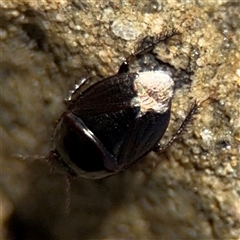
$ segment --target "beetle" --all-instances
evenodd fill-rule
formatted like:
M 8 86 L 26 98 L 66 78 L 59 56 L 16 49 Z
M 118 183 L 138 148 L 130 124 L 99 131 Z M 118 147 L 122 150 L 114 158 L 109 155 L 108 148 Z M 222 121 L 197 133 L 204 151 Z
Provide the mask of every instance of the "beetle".
M 60 118 L 55 128 L 52 139 L 53 149 L 50 153 L 50 160 L 59 167 L 72 176 L 79 176 L 91 179 L 100 179 L 117 173 L 130 167 L 141 159 L 151 151 L 161 152 L 171 145 L 174 140 L 178 137 L 197 110 L 198 104 L 195 102 L 176 134 L 172 138 L 164 148 L 160 147 L 159 142 L 163 136 L 168 126 L 171 112 L 171 103 L 173 95 L 174 83 L 172 79 L 168 73 L 161 70 L 139 71 L 133 72 L 129 71 L 129 64 L 133 59 L 151 49 L 158 43 L 178 33 L 174 28 L 172 31 L 161 34 L 156 37 L 145 38 L 142 45 L 122 63 L 117 74 L 105 78 L 82 91 L 78 89 L 73 93 L 77 96 L 70 103 L 67 109 Z

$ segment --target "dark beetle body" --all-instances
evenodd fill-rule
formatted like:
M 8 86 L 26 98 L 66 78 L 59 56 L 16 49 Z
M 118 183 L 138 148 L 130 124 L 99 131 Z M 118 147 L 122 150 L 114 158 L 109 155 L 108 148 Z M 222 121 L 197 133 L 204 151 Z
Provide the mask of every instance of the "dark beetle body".
M 134 88 L 134 82 L 138 73 L 122 73 L 105 79 L 97 83 L 90 87 L 77 97 L 67 111 L 62 116 L 55 130 L 53 142 L 54 146 L 54 153 L 60 164 L 65 166 L 71 174 L 88 178 L 100 178 L 117 173 L 121 170 L 129 167 L 157 146 L 158 142 L 162 137 L 168 125 L 170 117 L 170 107 L 171 101 L 169 101 L 169 106 L 167 111 L 163 113 L 158 113 L 153 110 L 139 117 L 140 106 L 133 106 L 132 99 L 138 95 Z
M 175 34 L 176 30 L 171 32 L 157 37 L 146 38 L 144 45 L 128 58 L 120 67 L 118 74 L 104 79 L 81 92 L 79 88 L 74 94 L 76 97 L 71 101 L 67 110 L 60 118 L 54 132 L 53 139 L 53 149 L 50 155 L 50 159 L 53 163 L 57 163 L 64 171 L 73 176 L 81 176 L 87 178 L 97 179 L 115 174 L 124 169 L 128 168 L 152 150 L 161 152 L 171 145 L 173 141 L 177 138 L 195 113 L 198 107 L 197 103 L 194 104 L 187 116 L 176 133 L 163 149 L 159 147 L 159 142 L 166 130 L 170 121 L 171 102 L 173 94 L 174 83 L 170 76 L 165 71 L 152 69 L 145 71 L 137 71 L 129 72 L 129 63 L 132 59 L 153 47 L 157 43 Z

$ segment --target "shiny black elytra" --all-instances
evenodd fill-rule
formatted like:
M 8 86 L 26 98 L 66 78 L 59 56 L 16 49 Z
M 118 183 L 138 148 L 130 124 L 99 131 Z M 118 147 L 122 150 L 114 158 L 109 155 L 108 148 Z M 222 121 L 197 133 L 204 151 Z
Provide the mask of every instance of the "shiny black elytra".
M 61 167 L 64 171 L 73 176 L 80 176 L 86 178 L 97 179 L 118 173 L 120 171 L 128 168 L 152 150 L 160 152 L 164 151 L 180 134 L 199 106 L 195 103 L 177 132 L 165 147 L 160 148 L 159 143 L 169 124 L 172 98 L 174 85 L 173 81 L 167 73 L 162 71 L 129 72 L 128 64 L 132 59 L 141 54 L 154 47 L 154 45 L 177 33 L 174 30 L 163 35 L 146 39 L 151 42 L 145 46 L 140 48 L 125 61 L 121 65 L 117 74 L 106 78 L 86 89 L 85 91 L 78 93 L 78 90 L 73 94 L 78 95 L 70 103 L 67 111 L 62 114 L 54 131 L 53 138 L 53 149 L 50 154 L 50 159 L 53 164 Z

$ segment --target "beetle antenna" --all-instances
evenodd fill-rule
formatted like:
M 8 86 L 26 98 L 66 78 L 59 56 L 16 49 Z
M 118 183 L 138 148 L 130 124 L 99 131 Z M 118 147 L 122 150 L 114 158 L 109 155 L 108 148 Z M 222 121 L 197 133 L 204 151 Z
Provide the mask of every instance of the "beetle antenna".
M 136 51 L 128 57 L 127 58 L 121 65 L 119 69 L 118 74 L 126 72 L 128 72 L 129 68 L 128 67 L 129 63 L 135 59 L 136 57 L 152 50 L 155 45 L 173 36 L 174 35 L 180 34 L 179 30 L 176 28 L 172 28 L 172 29 L 164 31 L 156 36 L 148 36 L 142 39 Z
M 66 191 L 66 213 L 68 216 L 71 210 L 71 180 L 72 176 L 69 174 L 68 173 L 65 177 Z
M 41 155 L 25 155 L 17 153 L 18 154 L 12 154 L 12 157 L 15 158 L 23 160 L 28 160 L 26 161 L 33 160 L 46 160 L 48 157 Z

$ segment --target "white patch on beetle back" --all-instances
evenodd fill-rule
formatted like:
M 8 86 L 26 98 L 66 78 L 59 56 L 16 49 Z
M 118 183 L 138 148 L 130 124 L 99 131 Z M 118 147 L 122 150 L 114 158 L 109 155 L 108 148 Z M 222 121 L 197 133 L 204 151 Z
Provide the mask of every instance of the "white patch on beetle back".
M 173 89 L 174 83 L 170 76 L 166 72 L 160 71 L 149 71 L 145 72 L 139 72 L 137 77 L 134 81 L 134 89 L 138 95 L 133 98 L 131 102 L 132 106 L 140 106 L 140 115 L 144 114 L 148 111 L 155 111 L 159 113 L 163 113 L 167 111 L 169 107 L 169 103 L 173 95 Z

